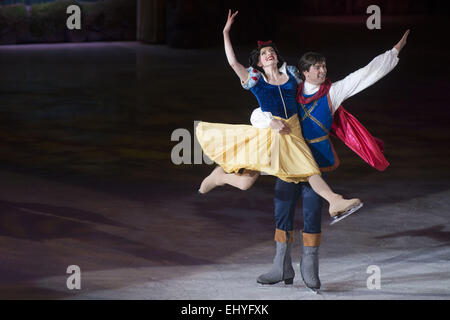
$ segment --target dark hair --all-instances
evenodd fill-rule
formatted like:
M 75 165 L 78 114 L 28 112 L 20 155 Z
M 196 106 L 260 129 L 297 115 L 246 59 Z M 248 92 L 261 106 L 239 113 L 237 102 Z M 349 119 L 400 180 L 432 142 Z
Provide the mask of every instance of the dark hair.
M 321 62 L 326 62 L 326 60 L 325 56 L 319 53 L 313 52 L 308 52 L 304 54 L 303 54 L 300 59 L 298 63 L 298 68 L 300 72 L 300 75 L 303 80 L 305 80 L 305 77 L 303 73 L 304 71 L 308 71 L 309 72 L 310 67 L 315 64 Z
M 280 55 L 275 43 L 270 43 L 272 44 L 263 45 L 253 50 L 250 54 L 249 61 L 249 65 L 255 69 L 256 69 L 262 73 L 265 74 L 263 68 L 259 67 L 258 65 L 260 54 L 261 49 L 265 48 L 266 47 L 272 47 L 277 55 L 278 61 L 277 67 L 279 68 L 283 65 L 285 61 L 284 60 Z

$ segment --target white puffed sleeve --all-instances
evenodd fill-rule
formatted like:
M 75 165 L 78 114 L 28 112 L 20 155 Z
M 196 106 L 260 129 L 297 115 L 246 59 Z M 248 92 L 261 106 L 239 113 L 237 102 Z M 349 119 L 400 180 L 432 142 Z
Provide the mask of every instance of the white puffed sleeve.
M 273 118 L 271 112 L 264 112 L 260 109 L 262 108 L 257 108 L 255 109 L 254 109 L 251 115 L 250 121 L 253 126 L 257 128 L 268 128 L 270 125 L 270 123 Z
M 398 54 L 398 49 L 394 48 L 383 53 L 377 56 L 366 66 L 350 74 L 343 79 L 334 83 L 333 84 L 330 89 L 330 98 L 333 105 L 333 110 L 336 111 L 343 101 L 358 93 L 372 85 L 393 70 L 399 61 Z
M 296 81 L 298 85 L 299 84 L 303 81 L 301 77 L 300 78 L 300 73 L 298 68 L 294 66 L 286 66 L 287 71 L 294 77 Z

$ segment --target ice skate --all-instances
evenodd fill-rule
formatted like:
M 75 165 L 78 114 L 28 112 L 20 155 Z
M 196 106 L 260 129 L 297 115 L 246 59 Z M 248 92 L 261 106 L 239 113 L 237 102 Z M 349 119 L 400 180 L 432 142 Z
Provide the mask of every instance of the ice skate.
M 301 259 L 300 267 L 301 273 L 302 278 L 306 286 L 314 293 L 318 294 L 321 284 L 319 277 L 319 259 L 318 254 L 319 246 L 311 247 L 303 246 L 303 251 Z
M 321 289 L 309 288 L 308 286 L 308 290 L 312 293 L 318 295 L 321 293 L 320 290 Z
M 330 224 L 330 226 L 354 213 L 362 207 L 363 203 L 357 198 L 348 200 L 344 199 L 341 195 L 337 195 L 336 197 L 330 205 L 329 213 L 333 220 Z
M 273 261 L 273 266 L 271 270 L 267 273 L 261 275 L 257 278 L 257 282 L 261 284 L 268 285 L 272 285 L 278 283 L 282 281 L 287 285 L 292 285 L 295 274 L 294 270 L 292 266 L 291 254 L 291 250 L 292 244 L 286 243 L 276 242 L 276 254 Z

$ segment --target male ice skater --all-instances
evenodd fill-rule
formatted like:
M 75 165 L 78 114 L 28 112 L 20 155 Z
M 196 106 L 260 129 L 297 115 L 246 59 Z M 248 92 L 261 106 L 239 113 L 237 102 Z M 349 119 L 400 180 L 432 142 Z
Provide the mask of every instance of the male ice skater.
M 390 50 L 376 57 L 366 66 L 350 74 L 342 80 L 333 83 L 326 78 L 327 70 L 325 57 L 321 54 L 312 52 L 305 53 L 299 61 L 298 67 L 304 82 L 299 85 L 297 99 L 299 103 L 299 117 L 303 134 L 322 172 L 334 170 L 340 164 L 329 137 L 333 122 L 333 117 L 345 100 L 370 86 L 389 73 L 399 63 L 398 54 L 405 45 L 409 33 L 409 29 L 397 44 Z M 302 278 L 308 288 L 317 291 L 321 285 L 319 277 L 319 247 L 321 243 L 321 219 L 322 199 L 311 188 L 308 183 L 290 183 L 277 179 L 275 187 L 274 206 L 276 229 L 275 233 L 276 249 L 272 270 L 258 277 L 257 282 L 263 284 L 273 284 L 283 281 L 288 284 L 292 282 L 295 273 L 292 265 L 290 253 L 292 244 L 294 240 L 293 235 L 294 216 L 295 208 L 301 195 L 304 227 L 302 234 L 303 244 L 300 268 Z M 251 121 L 252 125 L 259 128 L 271 127 L 283 133 L 288 133 L 290 128 L 281 120 L 272 118 L 270 113 L 264 112 L 259 107 L 252 112 Z

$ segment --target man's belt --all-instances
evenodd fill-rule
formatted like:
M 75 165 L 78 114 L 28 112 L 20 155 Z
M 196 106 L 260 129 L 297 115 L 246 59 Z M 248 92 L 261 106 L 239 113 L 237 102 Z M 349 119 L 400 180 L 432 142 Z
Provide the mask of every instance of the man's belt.
M 329 134 L 325 135 L 321 137 L 310 140 L 305 138 L 306 141 L 311 144 L 312 143 L 316 143 L 327 140 L 328 138 L 329 140 L 329 135 L 327 135 Z

